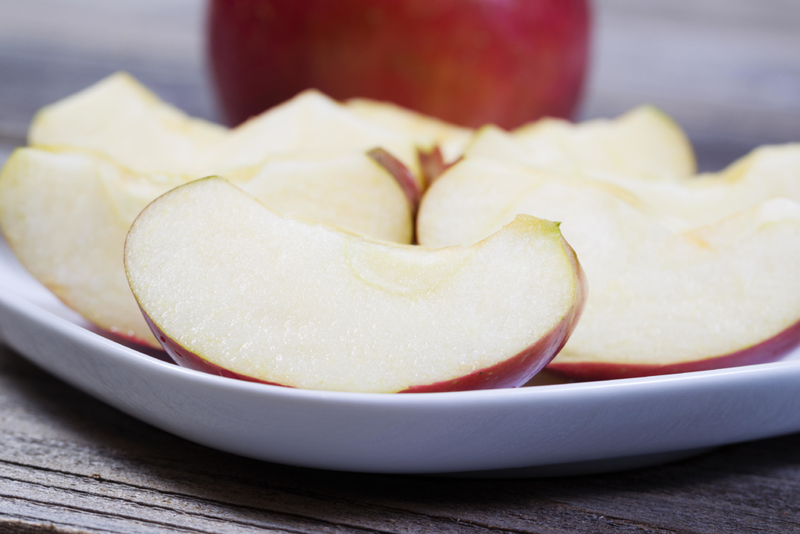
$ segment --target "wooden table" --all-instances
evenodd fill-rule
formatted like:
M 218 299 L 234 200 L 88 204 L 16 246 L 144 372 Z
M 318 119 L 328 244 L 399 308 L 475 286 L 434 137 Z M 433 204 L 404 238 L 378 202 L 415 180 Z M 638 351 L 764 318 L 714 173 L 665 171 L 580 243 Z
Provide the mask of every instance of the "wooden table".
M 800 434 L 725 447 L 699 457 L 668 465 L 614 474 L 555 479 L 483 480 L 367 475 L 317 471 L 243 459 L 186 442 L 133 419 L 60 382 L 0 344 L 0 532 L 489 532 L 800 532 Z M 720 168 L 758 144 L 800 140 L 800 4 L 793 0 L 597 0 L 594 66 L 582 113 L 583 117 L 612 116 L 645 101 L 659 105 L 682 122 L 696 144 L 702 169 Z M 115 70 L 124 69 L 191 114 L 213 119 L 216 115 L 202 60 L 202 5 L 194 0 L 69 0 L 0 0 L 0 160 L 25 140 L 26 128 L 36 108 L 81 89 Z

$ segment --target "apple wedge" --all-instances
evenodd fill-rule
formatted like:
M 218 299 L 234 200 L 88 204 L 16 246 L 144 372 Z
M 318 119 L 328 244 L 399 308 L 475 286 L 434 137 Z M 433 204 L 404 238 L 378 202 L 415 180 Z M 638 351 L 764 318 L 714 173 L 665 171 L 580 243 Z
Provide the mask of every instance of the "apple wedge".
M 676 228 L 687 229 L 712 223 L 752 207 L 757 204 L 779 196 L 800 201 L 800 144 L 786 144 L 773 146 L 763 146 L 754 150 L 719 173 L 709 173 L 701 174 L 690 180 L 676 181 L 659 179 L 640 180 L 630 176 L 612 173 L 591 173 L 588 177 L 617 185 L 637 196 L 650 212 L 671 222 Z
M 410 135 L 386 128 L 379 124 L 361 117 L 350 111 L 343 105 L 315 90 L 307 90 L 293 98 L 264 112 L 233 129 L 227 137 L 198 162 L 196 175 L 224 174 L 231 169 L 262 164 L 267 158 L 284 153 L 295 153 L 301 151 L 331 151 L 338 150 L 366 152 L 375 148 L 384 148 L 411 170 L 421 192 L 424 188 L 414 140 Z
M 55 152 L 21 147 L 13 152 L 0 173 L 0 228 L 18 259 L 33 275 L 67 305 L 101 328 L 128 340 L 157 347 L 158 343 L 141 317 L 126 281 L 122 260 L 124 241 L 131 224 L 140 211 L 153 199 L 185 181 L 171 176 L 145 177 L 122 169 L 109 161 L 81 153 Z
M 522 213 L 562 221 L 561 230 L 580 258 L 591 290 L 584 313 L 570 340 L 549 368 L 579 379 L 625 377 L 706 369 L 778 360 L 800 341 L 800 203 L 786 198 L 771 199 L 709 225 L 678 232 L 649 210 L 634 194 L 610 184 L 564 177 L 489 160 L 467 159 L 453 166 L 427 191 L 418 216 L 418 241 L 423 245 L 438 247 L 476 243 Z
M 682 129 L 666 114 L 651 106 L 641 106 L 613 120 L 599 119 L 574 124 L 564 120 L 547 118 L 526 125 L 510 133 L 495 126 L 485 126 L 477 132 L 465 151 L 465 157 L 491 158 L 554 171 L 571 176 L 584 176 L 592 172 L 609 172 L 640 177 L 674 181 L 692 177 L 696 171 L 695 157 L 691 144 Z
M 101 153 L 131 169 L 142 172 L 185 173 L 194 167 L 199 159 L 226 137 L 227 129 L 207 121 L 191 118 L 175 107 L 164 102 L 128 74 L 117 73 L 82 91 L 41 109 L 34 118 L 29 130 L 29 145 L 75 147 Z
M 759 147 L 719 173 L 705 173 L 686 180 L 654 176 L 644 179 L 639 175 L 604 170 L 598 167 L 570 168 L 558 151 L 525 152 L 511 135 L 494 127 L 485 127 L 477 134 L 465 157 L 475 159 L 489 159 L 536 169 L 550 170 L 564 177 L 576 177 L 614 185 L 636 196 L 644 208 L 677 229 L 687 229 L 714 222 L 777 196 L 800 200 L 800 143 Z
M 109 160 L 89 153 L 24 148 L 14 151 L 0 174 L 0 226 L 14 252 L 31 273 L 68 305 L 98 326 L 117 335 L 158 347 L 131 294 L 124 273 L 122 258 L 125 237 L 134 219 L 144 207 L 161 194 L 192 179 L 188 176 L 133 173 Z M 239 186 L 274 209 L 336 226 L 359 235 L 405 243 L 413 240 L 413 211 L 402 189 L 386 169 L 365 153 L 334 153 L 275 158 L 256 168 L 241 169 L 233 174 Z
M 197 178 L 214 174 L 226 174 L 244 167 L 258 166 L 271 157 L 306 151 L 316 153 L 323 151 L 363 152 L 381 147 L 403 163 L 411 172 L 420 197 L 424 184 L 413 136 L 409 133 L 388 128 L 377 122 L 365 119 L 317 91 L 309 90 L 231 130 L 204 120 L 192 118 L 163 101 L 128 74 L 119 72 L 82 91 L 41 109 L 34 118 L 29 130 L 29 144 L 33 146 L 54 146 L 99 153 L 134 171 L 190 175 Z
M 284 154 L 270 158 L 258 166 L 234 170 L 225 175 L 229 180 L 267 206 L 283 214 L 292 215 L 331 225 L 364 237 L 406 244 L 411 243 L 414 237 L 414 219 L 419 201 L 418 191 L 408 170 L 384 150 L 378 149 L 367 154 L 353 151 L 311 152 Z
M 207 178 L 174 189 L 149 205 L 134 222 L 125 245 L 125 265 L 132 292 L 166 350 L 182 365 L 220 375 L 299 388 L 367 392 L 418 392 L 520 386 L 543 367 L 562 346 L 579 317 L 585 292 L 580 265 L 555 224 L 525 215 L 474 247 L 433 250 L 366 240 L 325 227 L 278 215 L 221 178 Z

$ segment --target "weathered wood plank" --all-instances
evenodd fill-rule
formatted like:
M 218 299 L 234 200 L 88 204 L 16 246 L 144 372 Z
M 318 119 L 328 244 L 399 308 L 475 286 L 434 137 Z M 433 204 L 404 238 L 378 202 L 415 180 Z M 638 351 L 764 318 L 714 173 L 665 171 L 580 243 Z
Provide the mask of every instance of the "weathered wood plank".
M 0 521 L 50 522 L 61 528 L 79 526 L 94 531 L 244 532 L 263 528 L 283 532 L 401 532 L 409 530 L 439 532 L 613 532 L 622 530 L 640 532 L 738 532 L 744 519 L 757 531 L 800 532 L 800 435 L 729 447 L 712 454 L 667 466 L 602 476 L 536 480 L 480 480 L 366 475 L 317 471 L 248 460 L 195 445 L 152 428 L 90 398 L 44 373 L 5 348 L 0 356 Z

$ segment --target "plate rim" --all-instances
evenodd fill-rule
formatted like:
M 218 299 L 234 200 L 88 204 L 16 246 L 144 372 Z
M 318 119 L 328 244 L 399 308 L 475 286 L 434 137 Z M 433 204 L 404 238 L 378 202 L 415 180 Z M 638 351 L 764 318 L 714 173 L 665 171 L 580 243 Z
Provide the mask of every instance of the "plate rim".
M 232 387 L 246 391 L 282 393 L 292 396 L 308 397 L 328 401 L 338 398 L 343 401 L 384 401 L 391 398 L 393 403 L 415 403 L 419 399 L 458 399 L 473 397 L 513 397 L 548 395 L 555 391 L 571 391 L 616 389 L 687 382 L 691 380 L 704 380 L 744 375 L 781 373 L 790 370 L 800 372 L 800 359 L 785 360 L 727 368 L 641 377 L 541 385 L 526 387 L 444 392 L 427 392 L 408 394 L 330 391 L 294 388 L 233 379 L 202 372 L 166 362 L 104 336 L 53 312 L 10 290 L 0 294 L 0 303 L 26 316 L 41 326 L 58 330 L 74 339 L 79 339 L 105 348 L 116 358 L 124 358 L 136 365 L 152 366 L 165 372 L 175 373 L 198 380 L 206 380 L 213 384 Z M 787 357 L 800 353 L 800 345 L 791 352 Z M 0 335 L 0 341 L 5 341 L 6 336 Z M 20 354 L 27 359 L 28 355 Z
M 156 404 L 140 399 L 135 402 L 69 369 L 50 368 L 52 355 L 25 353 L 29 341 L 16 332 L 10 337 L 0 322 L 0 340 L 40 368 L 95 398 L 139 420 L 190 441 L 238 455 L 297 466 L 359 472 L 419 474 L 465 473 L 469 476 L 514 477 L 571 475 L 615 471 L 660 463 L 719 446 L 800 431 L 800 415 L 783 417 L 772 404 L 747 409 L 743 423 L 727 415 L 728 406 L 708 398 L 765 397 L 800 408 L 800 391 L 786 386 L 800 380 L 800 348 L 790 354 L 790 360 L 679 374 L 489 390 L 403 394 L 307 390 L 243 381 L 184 368 L 131 348 L 95 331 L 18 264 L 14 257 L 0 253 L 0 268 L 12 275 L 0 281 L 0 318 L 13 314 L 15 319 L 52 339 L 72 342 L 79 357 L 89 350 L 88 361 L 99 362 L 108 376 L 154 377 L 160 385 L 188 387 L 197 400 L 199 391 L 224 403 L 243 402 L 249 407 L 247 427 L 298 415 L 307 419 L 332 418 L 354 432 L 385 443 L 395 438 L 390 427 L 387 437 L 351 418 L 353 409 L 374 423 L 389 420 L 405 424 L 409 414 L 422 418 L 398 444 L 392 441 L 387 450 L 364 459 L 340 451 L 354 445 L 351 435 L 339 431 L 335 438 L 339 452 L 329 458 L 321 458 L 318 450 L 293 451 L 298 432 L 265 445 L 257 441 L 260 432 L 234 425 L 235 441 L 218 433 L 212 425 L 198 426 L 197 411 L 181 411 L 182 419 L 159 412 L 166 406 L 158 391 Z M 513 437 L 505 458 L 485 457 L 488 444 L 497 444 L 499 438 L 457 428 L 460 442 L 433 425 L 451 420 L 464 427 L 477 420 L 482 430 L 493 429 L 491 417 L 512 411 L 520 420 L 563 434 L 552 439 L 506 422 L 495 428 L 501 435 Z M 627 410 L 631 399 L 647 406 L 633 406 L 631 422 L 592 413 L 596 406 Z M 722 424 L 685 407 L 684 395 L 705 400 L 707 409 L 723 416 Z M 653 418 L 664 416 L 687 435 L 666 435 Z M 554 416 L 553 412 L 585 420 L 589 428 L 579 428 Z M 445 459 L 432 444 L 458 447 L 459 453 Z M 254 405 L 278 408 L 278 415 L 265 416 L 251 410 Z M 630 427 L 657 435 L 631 440 Z M 575 439 L 600 440 L 597 444 L 576 448 Z M 676 409 L 657 406 L 664 400 L 684 403 Z M 434 440 L 421 432 L 432 430 L 439 435 Z M 552 411 L 540 416 L 543 405 Z M 404 465 L 390 464 L 399 457 Z M 408 452 L 421 443 L 420 451 Z M 629 436 L 622 440 L 614 432 Z

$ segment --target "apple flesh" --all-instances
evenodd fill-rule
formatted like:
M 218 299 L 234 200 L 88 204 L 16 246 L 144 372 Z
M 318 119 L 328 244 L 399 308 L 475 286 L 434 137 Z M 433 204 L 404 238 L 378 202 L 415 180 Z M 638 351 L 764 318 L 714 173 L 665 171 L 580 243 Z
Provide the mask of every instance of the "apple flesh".
M 190 172 L 209 150 L 227 137 L 227 128 L 199 119 L 191 118 L 175 107 L 164 102 L 128 74 L 120 72 L 106 78 L 86 89 L 39 110 L 30 125 L 28 139 L 29 145 L 80 148 L 105 155 L 130 169 L 141 172 L 180 173 Z
M 228 135 L 197 162 L 195 174 L 202 176 L 225 173 L 231 169 L 259 165 L 268 158 L 280 154 L 304 151 L 358 151 L 365 152 L 377 148 L 383 148 L 404 164 L 412 173 L 420 192 L 424 189 L 414 137 L 407 133 L 391 129 L 362 117 L 350 111 L 343 105 L 314 89 L 300 93 L 231 130 Z
M 690 180 L 677 181 L 661 180 L 637 180 L 625 175 L 607 173 L 590 176 L 594 178 L 616 184 L 636 196 L 650 212 L 670 222 L 677 229 L 688 229 L 712 223 L 748 209 L 759 203 L 778 197 L 788 198 L 800 202 L 800 144 L 791 144 L 759 147 L 720 172 L 700 174 Z
M 22 148 L 13 152 L 0 174 L 0 227 L 15 254 L 31 273 L 65 303 L 97 326 L 118 336 L 151 346 L 160 347 L 143 320 L 126 280 L 122 260 L 125 237 L 134 219 L 145 206 L 168 190 L 192 180 L 190 176 L 135 173 L 119 166 L 112 161 L 89 153 Z M 398 182 L 367 153 L 337 153 L 331 154 L 306 154 L 272 158 L 259 167 L 238 170 L 230 177 L 243 189 L 273 209 L 340 227 L 346 231 L 379 239 L 408 243 L 414 238 L 412 207 Z
M 309 88 L 316 88 L 338 100 L 361 97 L 387 101 L 457 124 L 474 128 L 490 122 L 509 129 L 542 116 L 568 117 L 573 113 L 582 89 L 588 54 L 590 8 L 586 0 L 517 0 L 502 2 L 487 0 L 400 0 L 388 3 L 369 0 L 330 1 L 326 0 L 241 0 L 237 2 L 212 0 L 208 17 L 208 47 L 212 72 L 221 104 L 230 124 L 236 124 Z
M 260 166 L 267 158 L 302 152 L 365 152 L 378 148 L 385 150 L 410 170 L 420 194 L 424 187 L 414 134 L 367 119 L 317 91 L 306 91 L 231 130 L 209 122 L 189 117 L 178 109 L 162 101 L 128 74 L 119 72 L 82 91 L 41 109 L 29 128 L 29 143 L 33 146 L 66 148 L 96 153 L 105 156 L 134 171 L 148 173 L 184 174 L 199 177 L 228 173 L 246 167 Z
M 580 314 L 585 291 L 582 272 L 573 251 L 562 238 L 557 224 L 524 215 L 476 246 L 433 250 L 371 241 L 276 214 L 224 180 L 211 177 L 176 188 L 149 205 L 134 222 L 125 246 L 125 266 L 132 291 L 160 340 L 178 363 L 222 375 L 299 388 L 368 392 L 439 391 L 519 386 L 525 383 L 552 358 L 567 339 Z
M 607 183 L 566 177 L 476 157 L 456 164 L 431 186 L 421 204 L 417 228 L 419 244 L 434 247 L 467 246 L 483 239 L 522 212 L 562 222 L 561 229 L 579 256 L 592 289 L 581 320 L 571 338 L 549 368 L 580 379 L 636 376 L 766 362 L 781 358 L 800 343 L 800 275 L 800 202 L 785 198 L 773 198 L 706 225 L 678 231 L 626 190 Z
M 490 158 L 558 172 L 566 175 L 602 179 L 604 174 L 613 173 L 639 178 L 666 181 L 683 181 L 694 176 L 696 167 L 694 151 L 684 131 L 666 114 L 652 106 L 640 106 L 613 120 L 597 119 L 574 124 L 563 120 L 547 118 L 525 125 L 509 133 L 493 126 L 487 126 L 476 132 L 464 152 L 464 157 Z
M 800 202 L 800 143 L 759 147 L 721 172 L 700 174 L 688 177 L 678 173 L 681 167 L 687 172 L 691 167 L 683 165 L 673 167 L 663 166 L 663 174 L 647 173 L 643 167 L 636 165 L 644 144 L 651 144 L 651 154 L 660 151 L 675 153 L 679 144 L 658 143 L 658 129 L 649 129 L 652 143 L 644 143 L 649 131 L 639 130 L 637 136 L 627 127 L 632 116 L 640 125 L 646 122 L 641 118 L 636 119 L 636 115 L 646 116 L 651 113 L 645 108 L 627 114 L 614 123 L 591 121 L 577 125 L 559 125 L 558 129 L 565 128 L 560 142 L 550 138 L 550 120 L 540 121 L 545 127 L 535 146 L 526 147 L 513 135 L 494 127 L 485 127 L 477 132 L 464 154 L 465 159 L 489 159 L 508 164 L 514 164 L 532 169 L 548 170 L 566 178 L 576 177 L 609 184 L 627 192 L 646 210 L 673 228 L 684 230 L 715 222 L 775 197 L 790 198 Z M 581 148 L 587 139 L 595 139 L 596 145 L 584 152 Z M 629 146 L 619 140 L 638 137 L 639 144 Z M 686 151 L 681 161 L 688 162 L 690 153 Z
M 66 304 L 97 326 L 117 336 L 139 343 L 155 347 L 159 345 L 142 319 L 126 280 L 121 256 L 128 229 L 136 216 L 151 200 L 184 181 L 166 176 L 156 179 L 144 179 L 105 160 L 84 154 L 21 148 L 13 152 L 0 173 L 0 227 L 14 253 L 31 274 Z
M 269 158 L 260 165 L 231 171 L 225 175 L 232 183 L 275 211 L 331 225 L 360 236 L 404 244 L 412 243 L 414 236 L 414 220 L 420 197 L 416 181 L 410 171 L 400 162 L 383 149 L 375 149 L 366 153 L 349 151 L 317 152 L 312 151 L 286 154 Z

